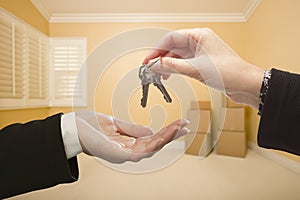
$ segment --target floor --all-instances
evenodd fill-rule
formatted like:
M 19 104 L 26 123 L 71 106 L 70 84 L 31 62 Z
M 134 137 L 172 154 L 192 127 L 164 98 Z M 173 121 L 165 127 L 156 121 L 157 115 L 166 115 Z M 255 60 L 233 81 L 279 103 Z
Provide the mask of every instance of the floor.
M 82 155 L 79 156 L 80 168 L 80 178 L 78 182 L 67 185 L 61 185 L 48 189 L 17 196 L 12 198 L 14 200 L 51 200 L 55 199 L 74 200 L 92 200 L 96 199 L 111 200 L 133 200 L 137 199 L 150 200 L 162 199 L 179 200 L 185 199 L 190 200 L 249 200 L 300 200 L 300 175 L 285 168 L 259 155 L 252 150 L 248 150 L 247 155 L 245 159 L 218 155 L 212 153 L 206 158 L 202 160 L 194 156 L 186 155 L 182 156 L 173 164 L 165 168 L 152 173 L 134 174 L 119 172 L 101 164 L 93 158 Z

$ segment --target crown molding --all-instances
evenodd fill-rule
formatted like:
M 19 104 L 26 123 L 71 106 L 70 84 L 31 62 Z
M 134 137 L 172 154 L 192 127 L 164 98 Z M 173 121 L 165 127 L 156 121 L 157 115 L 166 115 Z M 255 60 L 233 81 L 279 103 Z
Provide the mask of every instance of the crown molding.
M 262 0 L 252 0 L 245 8 L 243 11 L 243 15 L 245 19 L 246 22 L 254 12 L 259 5 L 260 5 L 261 1 Z
M 31 2 L 43 16 L 49 23 L 51 19 L 51 14 L 44 6 L 39 0 L 31 0 Z
M 211 13 L 207 14 L 191 13 L 131 13 L 125 14 L 117 13 L 115 14 L 53 14 L 49 22 L 54 23 L 74 23 L 97 22 L 241 22 L 245 21 L 244 16 L 240 13 Z
M 47 20 L 51 23 L 80 23 L 103 22 L 246 22 L 253 13 L 259 4 L 260 4 L 261 0 L 253 0 L 249 2 L 249 3 L 242 12 L 232 13 L 113 13 L 75 14 L 71 14 L 65 13 L 61 14 L 55 13 L 51 14 L 38 0 L 30 0 L 33 4 Z

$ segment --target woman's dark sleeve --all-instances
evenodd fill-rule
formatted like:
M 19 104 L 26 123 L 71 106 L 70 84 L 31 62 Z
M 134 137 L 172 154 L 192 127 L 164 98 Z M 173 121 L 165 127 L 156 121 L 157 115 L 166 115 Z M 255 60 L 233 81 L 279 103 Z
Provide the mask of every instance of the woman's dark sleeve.
M 61 183 L 70 183 L 76 181 L 78 178 L 78 172 L 77 157 L 67 160 L 62 139 L 60 122 L 61 118 L 61 113 L 42 120 L 31 121 L 25 124 L 14 124 L 6 127 L 0 131 L 0 199 L 35 190 L 51 187 Z
M 284 151 L 298 155 L 300 155 L 300 75 L 273 69 L 271 71 L 272 75 L 270 80 L 269 85 L 268 93 L 266 97 L 260 122 L 258 136 L 258 145 L 265 148 L 270 148 Z

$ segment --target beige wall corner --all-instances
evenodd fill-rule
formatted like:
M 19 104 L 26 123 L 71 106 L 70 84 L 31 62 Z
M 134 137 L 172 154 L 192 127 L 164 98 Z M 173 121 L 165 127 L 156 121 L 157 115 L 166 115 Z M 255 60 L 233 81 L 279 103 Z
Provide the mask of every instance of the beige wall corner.
M 0 0 L 0 5 L 1 7 L 14 15 L 32 26 L 43 33 L 47 35 L 48 35 L 49 29 L 49 22 L 45 19 L 31 2 L 30 0 Z

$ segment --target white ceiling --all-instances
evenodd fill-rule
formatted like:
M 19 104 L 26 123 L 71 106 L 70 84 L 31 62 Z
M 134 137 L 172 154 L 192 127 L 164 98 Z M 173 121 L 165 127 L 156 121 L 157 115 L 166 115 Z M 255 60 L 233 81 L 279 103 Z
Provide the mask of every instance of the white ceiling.
M 45 17 L 51 22 L 76 22 L 99 21 L 246 21 L 248 18 L 259 4 L 261 0 L 147 0 L 149 1 L 141 0 L 31 0 L 32 2 Z

